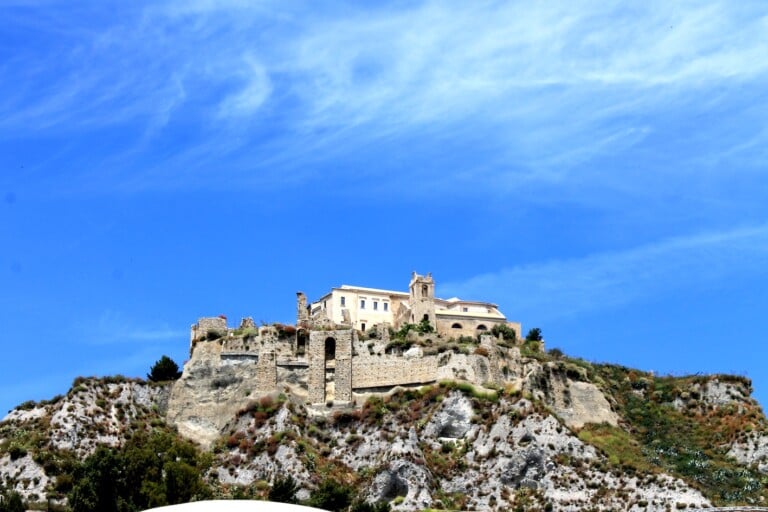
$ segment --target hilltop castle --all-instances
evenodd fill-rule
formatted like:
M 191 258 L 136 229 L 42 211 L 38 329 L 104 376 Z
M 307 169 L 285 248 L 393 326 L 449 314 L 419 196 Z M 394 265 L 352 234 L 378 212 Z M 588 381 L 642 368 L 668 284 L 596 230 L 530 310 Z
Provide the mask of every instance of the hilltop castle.
M 457 377 L 457 371 L 470 380 L 480 382 L 502 382 L 501 370 L 490 331 L 500 325 L 520 339 L 521 324 L 508 322 L 494 303 L 434 298 L 434 281 L 431 275 L 422 276 L 413 272 L 407 292 L 341 285 L 308 305 L 305 293 L 297 292 L 297 318 L 295 327 L 278 324 L 257 327 L 251 318 L 244 318 L 237 329 L 228 328 L 225 317 L 201 318 L 191 329 L 191 354 L 205 353 L 205 358 L 215 357 L 219 366 L 247 366 L 254 369 L 253 377 L 254 390 L 260 394 L 288 387 L 296 394 L 306 394 L 307 403 L 316 404 L 331 402 L 350 403 L 354 394 L 383 389 L 397 385 L 423 384 Z M 456 364 L 447 365 L 446 346 L 453 342 L 452 349 L 460 349 L 456 341 L 462 341 L 467 359 L 458 371 Z M 468 344 L 479 344 L 489 356 L 478 359 L 468 352 Z
M 297 325 L 324 324 L 328 321 L 337 325 L 346 325 L 363 332 L 375 325 L 387 324 L 397 330 L 407 323 L 414 324 L 427 321 L 440 334 L 447 337 L 475 336 L 491 329 L 495 325 L 508 323 L 496 304 L 462 300 L 458 298 L 440 299 L 434 296 L 434 281 L 431 275 L 422 276 L 413 272 L 407 292 L 393 291 L 344 285 L 333 289 L 307 308 L 303 294 L 299 292 L 299 299 Z M 520 336 L 520 324 L 509 324 Z

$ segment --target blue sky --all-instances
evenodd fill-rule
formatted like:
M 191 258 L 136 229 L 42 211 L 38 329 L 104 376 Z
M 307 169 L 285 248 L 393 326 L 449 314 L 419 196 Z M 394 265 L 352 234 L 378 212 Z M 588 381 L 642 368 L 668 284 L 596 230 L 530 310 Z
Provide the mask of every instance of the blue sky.
M 297 289 L 314 298 L 340 283 L 405 290 L 411 270 L 434 273 L 439 296 L 495 301 L 510 319 L 541 328 L 549 346 L 594 361 L 615 362 L 661 373 L 728 372 L 752 377 L 759 402 L 767 404 L 768 258 L 768 6 L 762 1 L 648 2 L 297 2 L 188 0 L 181 2 L 0 0 L 0 323 L 5 341 L 0 367 L 0 412 L 26 400 L 64 393 L 76 375 L 142 375 L 164 353 L 182 363 L 188 356 L 188 328 L 198 317 L 226 314 L 232 324 L 245 315 L 260 321 L 293 321 Z

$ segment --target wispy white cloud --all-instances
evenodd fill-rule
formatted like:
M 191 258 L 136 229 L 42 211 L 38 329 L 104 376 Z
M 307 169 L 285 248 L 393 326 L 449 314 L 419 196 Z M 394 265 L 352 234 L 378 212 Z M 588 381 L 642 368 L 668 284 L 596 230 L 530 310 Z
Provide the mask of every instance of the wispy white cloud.
M 556 182 L 596 156 L 617 154 L 639 144 L 659 127 L 647 117 L 674 111 L 695 111 L 725 87 L 754 83 L 768 75 L 767 13 L 761 2 L 647 2 L 640 6 L 588 0 L 568 3 L 489 2 L 426 2 L 362 8 L 344 3 L 327 5 L 198 0 L 127 8 L 101 28 L 90 24 L 80 10 L 74 16 L 61 9 L 45 23 L 35 20 L 35 11 L 5 8 L 18 24 L 33 24 L 36 31 L 58 39 L 58 49 L 21 48 L 3 71 L 17 78 L 0 106 L 0 128 L 4 133 L 86 130 L 123 123 L 142 123 L 133 142 L 146 151 L 147 137 L 159 139 L 174 117 L 201 128 L 179 152 L 155 162 L 175 174 L 174 160 L 195 162 L 183 172 L 220 176 L 201 165 L 200 153 L 233 160 L 229 168 L 242 181 L 272 180 L 259 164 L 264 160 L 305 169 L 315 159 L 382 140 L 407 140 L 425 131 L 462 140 L 481 132 L 501 160 L 516 161 L 515 168 L 500 166 L 495 182 L 517 183 L 521 177 Z M 751 146 L 730 145 L 728 151 L 747 152 L 767 141 L 759 131 Z M 122 171 L 134 175 L 148 166 L 133 161 Z M 714 162 L 723 149 L 714 143 L 705 150 Z M 269 127 L 271 139 L 268 148 L 256 135 Z M 147 187 L 163 178 L 156 172 L 143 181 Z M 429 171 L 409 168 L 410 174 Z M 728 94 L 724 101 L 739 101 Z
M 605 311 L 659 294 L 663 296 L 684 289 L 703 289 L 720 286 L 728 279 L 751 278 L 768 275 L 768 224 L 674 238 L 622 251 L 599 253 L 580 258 L 545 262 L 502 269 L 496 272 L 474 276 L 464 281 L 443 284 L 438 291 L 445 296 L 458 296 L 478 299 L 493 294 L 493 299 L 523 317 L 554 318 L 592 311 Z
M 239 91 L 224 98 L 220 105 L 219 112 L 221 116 L 226 118 L 235 117 L 249 117 L 254 115 L 258 110 L 267 100 L 272 90 L 272 86 L 266 70 L 261 64 L 252 57 L 243 58 L 244 76 L 245 85 Z

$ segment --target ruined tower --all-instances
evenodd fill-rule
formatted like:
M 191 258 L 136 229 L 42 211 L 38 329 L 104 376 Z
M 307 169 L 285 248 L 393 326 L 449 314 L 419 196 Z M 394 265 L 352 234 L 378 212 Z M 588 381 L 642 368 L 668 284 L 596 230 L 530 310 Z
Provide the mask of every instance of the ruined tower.
M 421 276 L 413 271 L 409 287 L 409 303 L 411 315 L 410 322 L 417 324 L 426 318 L 432 326 L 436 328 L 437 324 L 435 314 L 434 281 L 430 272 L 425 276 Z
M 297 297 L 297 320 L 296 324 L 297 328 L 309 328 L 309 312 L 307 306 L 307 302 L 306 295 L 300 291 L 296 293 Z

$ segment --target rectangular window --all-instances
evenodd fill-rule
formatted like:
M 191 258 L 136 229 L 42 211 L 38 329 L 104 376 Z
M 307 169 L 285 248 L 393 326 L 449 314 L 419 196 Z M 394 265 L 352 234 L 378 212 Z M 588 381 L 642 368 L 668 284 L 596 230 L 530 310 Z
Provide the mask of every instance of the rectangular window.
M 383 303 L 383 309 L 385 312 L 388 311 L 388 303 L 384 302 L 386 303 Z
M 363 298 L 360 302 L 360 309 L 365 309 L 365 301 Z
M 462 311 L 464 312 L 468 312 L 468 308 L 466 307 L 462 307 Z
M 345 298 L 343 295 L 340 299 L 340 304 L 343 308 L 345 305 Z
M 378 303 L 379 302 L 375 301 L 373 303 L 373 309 L 374 311 L 378 310 Z

